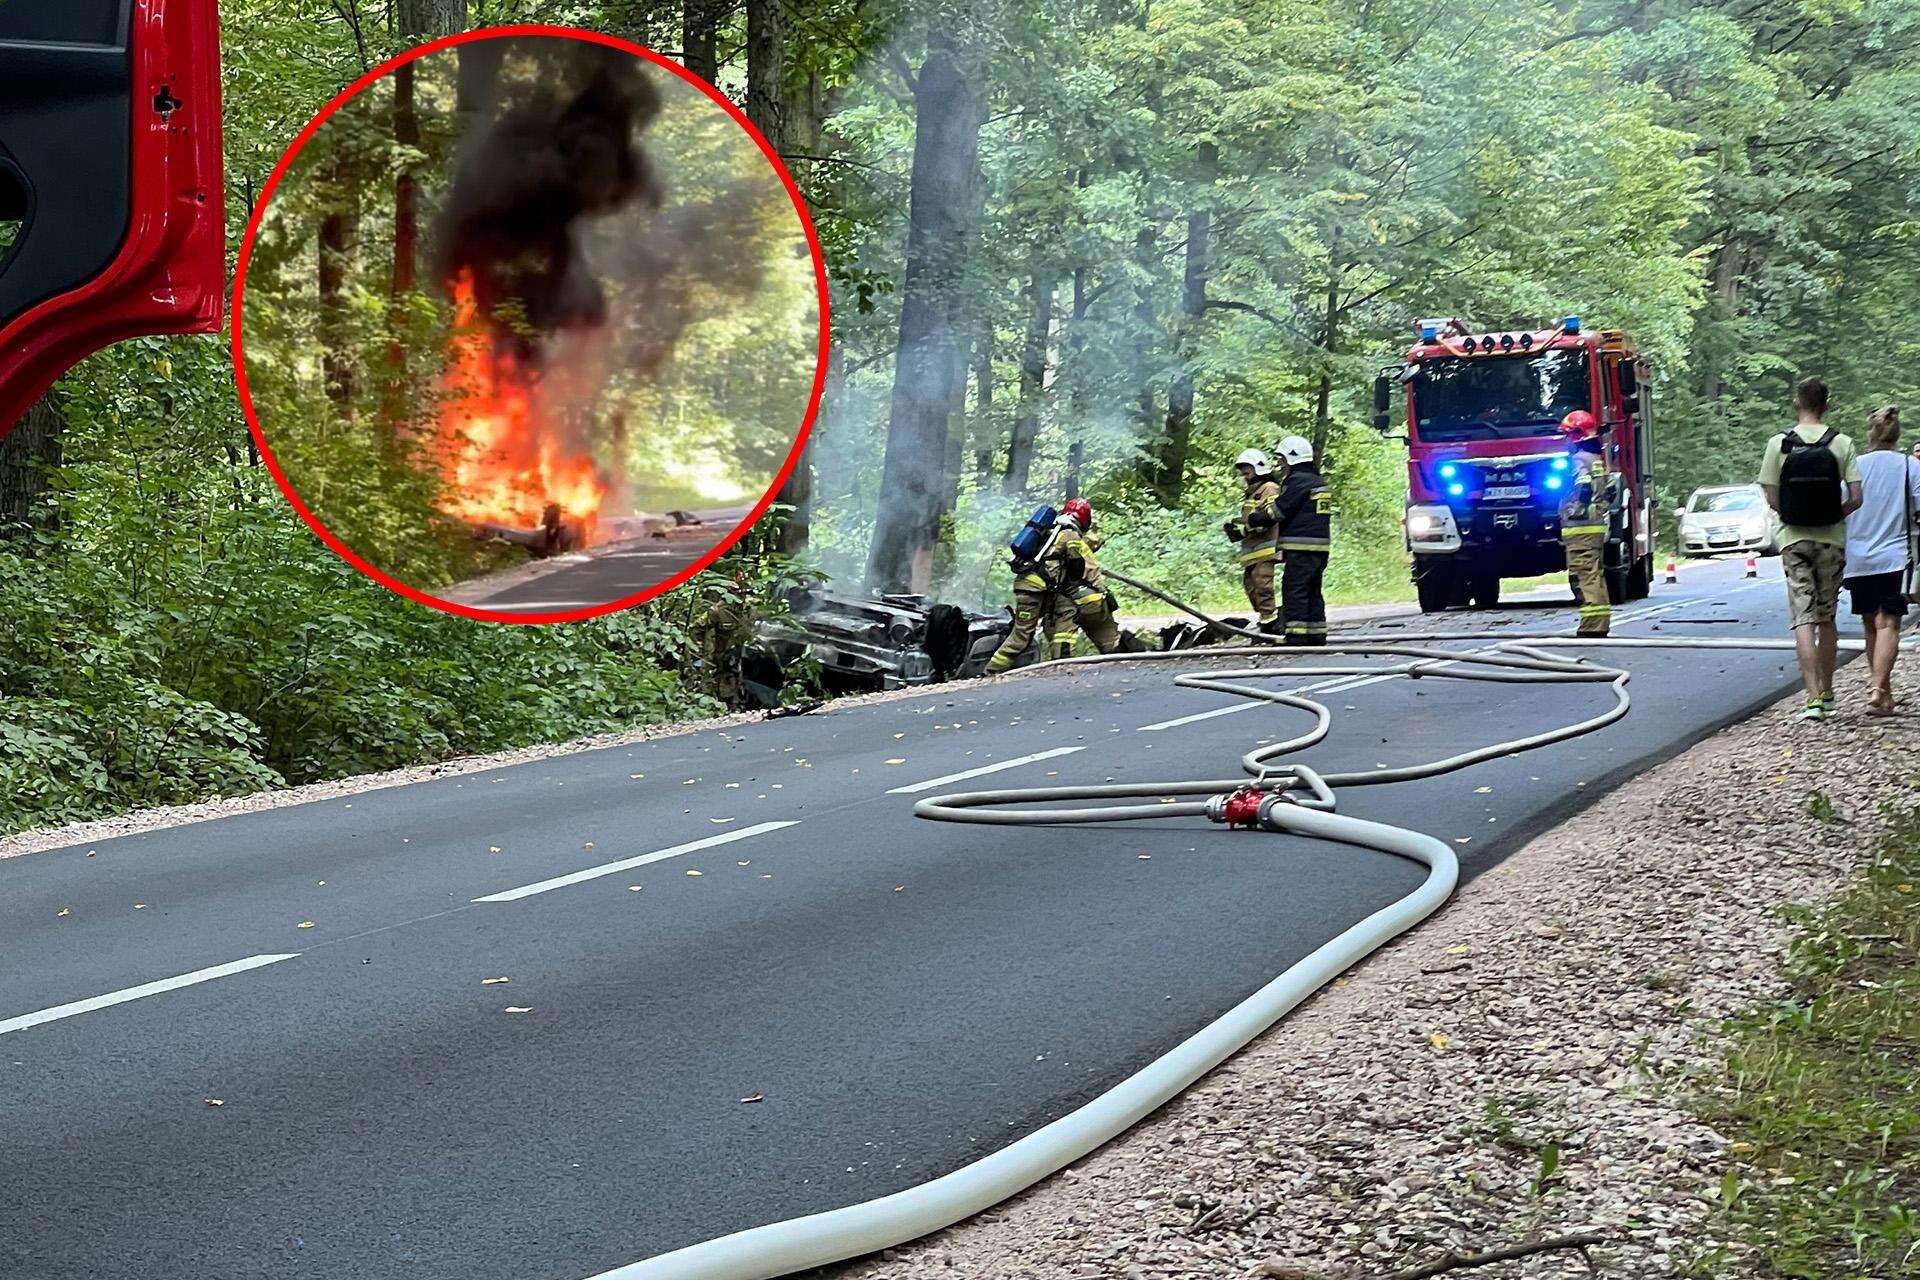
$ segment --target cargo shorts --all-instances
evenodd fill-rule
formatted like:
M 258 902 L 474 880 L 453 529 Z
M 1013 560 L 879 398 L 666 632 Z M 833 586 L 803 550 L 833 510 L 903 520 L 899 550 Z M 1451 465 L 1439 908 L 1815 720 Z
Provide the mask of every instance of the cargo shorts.
M 1783 548 L 1781 559 L 1787 585 L 1790 625 L 1794 627 L 1817 624 L 1832 624 L 1835 620 L 1845 561 L 1845 550 L 1843 546 L 1802 539 Z

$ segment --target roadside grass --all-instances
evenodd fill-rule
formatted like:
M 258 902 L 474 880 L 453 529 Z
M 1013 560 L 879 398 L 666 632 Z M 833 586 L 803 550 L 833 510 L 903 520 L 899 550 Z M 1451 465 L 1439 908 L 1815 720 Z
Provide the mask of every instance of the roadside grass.
M 1728 1236 L 1754 1250 L 1762 1275 L 1820 1280 L 1860 1280 L 1920 1275 L 1920 807 L 1903 812 L 1852 884 L 1828 905 L 1794 911 L 1799 930 L 1784 964 L 1792 993 L 1777 1005 L 1751 1011 L 1734 1021 L 1721 1075 L 1699 1099 L 1700 1114 L 1729 1138 L 1738 1163 L 1726 1171 L 1717 1193 Z M 1724 1250 L 1696 1260 L 1693 1275 L 1718 1275 L 1727 1260 Z

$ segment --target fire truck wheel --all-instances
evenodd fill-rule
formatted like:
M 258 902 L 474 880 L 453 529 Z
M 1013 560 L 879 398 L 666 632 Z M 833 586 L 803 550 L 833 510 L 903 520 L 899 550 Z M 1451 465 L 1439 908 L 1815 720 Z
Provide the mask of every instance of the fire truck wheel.
M 1652 556 L 1648 555 L 1637 559 L 1630 570 L 1628 583 L 1629 599 L 1638 600 L 1649 597 L 1653 574 Z
M 1500 578 L 1496 575 L 1480 575 L 1473 579 L 1470 588 L 1471 603 L 1475 608 L 1490 609 L 1498 606 L 1500 595 Z
M 1454 602 L 1451 575 L 1430 571 L 1416 578 L 1415 584 L 1419 606 L 1423 614 L 1443 612 Z

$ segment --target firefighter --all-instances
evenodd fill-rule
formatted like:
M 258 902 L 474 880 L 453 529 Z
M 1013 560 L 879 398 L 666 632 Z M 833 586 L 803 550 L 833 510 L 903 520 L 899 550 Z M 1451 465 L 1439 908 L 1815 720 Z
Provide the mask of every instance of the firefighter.
M 1296 434 L 1285 438 L 1276 446 L 1284 468 L 1278 497 L 1273 505 L 1277 528 L 1277 544 L 1282 560 L 1281 604 L 1285 644 L 1300 646 L 1325 646 L 1328 632 L 1323 585 L 1330 549 L 1332 492 L 1315 465 L 1312 444 Z
M 1036 629 L 1045 626 L 1049 639 L 1047 657 L 1059 657 L 1059 631 L 1062 625 L 1078 625 L 1104 654 L 1120 649 L 1122 640 L 1100 581 L 1100 571 L 1089 536 L 1094 519 L 1089 502 L 1073 497 L 1062 504 L 1053 535 L 1035 563 L 1016 567 L 1013 628 L 983 670 L 990 675 L 1007 671 L 1031 643 Z M 1068 653 L 1071 647 L 1070 634 L 1065 642 Z
M 1227 538 L 1238 545 L 1244 588 L 1250 607 L 1256 612 L 1259 631 L 1274 635 L 1280 634 L 1282 625 L 1274 593 L 1274 566 L 1278 554 L 1275 503 L 1281 492 L 1273 477 L 1271 465 L 1265 453 L 1249 447 L 1236 458 L 1235 469 L 1245 484 L 1239 519 L 1230 519 L 1222 525 Z
M 1577 636 L 1603 637 L 1609 634 L 1611 613 L 1605 570 L 1605 550 L 1612 500 L 1613 480 L 1606 467 L 1599 425 L 1592 412 L 1576 409 L 1562 418 L 1561 431 L 1575 443 L 1569 477 L 1570 491 L 1560 510 L 1561 532 L 1569 580 L 1578 608 Z

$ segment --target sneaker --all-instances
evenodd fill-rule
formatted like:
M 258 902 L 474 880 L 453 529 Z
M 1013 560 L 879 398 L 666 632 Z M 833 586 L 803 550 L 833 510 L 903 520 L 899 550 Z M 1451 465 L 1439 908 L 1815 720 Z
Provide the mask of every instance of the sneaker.
M 1826 718 L 1829 713 L 1827 708 L 1823 702 L 1817 699 L 1808 703 L 1799 714 L 1798 718 L 1804 720 L 1820 720 Z
M 1819 703 L 1825 713 L 1832 714 L 1835 709 L 1835 699 L 1834 694 L 1830 691 L 1819 696 L 1815 701 Z

